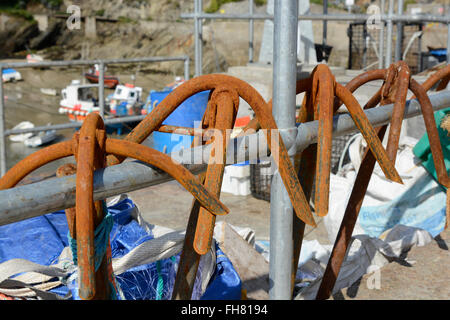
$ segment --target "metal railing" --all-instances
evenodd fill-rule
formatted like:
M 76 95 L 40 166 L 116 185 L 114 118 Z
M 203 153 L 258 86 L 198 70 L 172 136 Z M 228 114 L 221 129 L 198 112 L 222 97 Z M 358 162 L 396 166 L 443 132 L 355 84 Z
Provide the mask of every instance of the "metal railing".
M 155 57 L 121 59 L 107 59 L 85 60 L 51 61 L 47 61 L 31 63 L 25 62 L 14 62 L 0 63 L 0 74 L 3 74 L 3 70 L 7 68 L 30 68 L 53 67 L 60 67 L 81 66 L 99 64 L 99 78 L 98 83 L 99 90 L 98 94 L 99 106 L 99 114 L 104 118 L 105 107 L 104 84 L 104 73 L 106 65 L 117 64 L 150 63 L 173 61 L 184 61 L 184 76 L 185 80 L 189 80 L 190 74 L 190 60 L 189 56 L 179 56 L 169 57 L 157 56 Z M 0 172 L 2 177 L 6 172 L 6 137 L 10 135 L 51 130 L 60 130 L 72 128 L 80 128 L 83 122 L 72 122 L 61 124 L 42 126 L 26 129 L 6 130 L 5 125 L 5 104 L 3 82 L 0 82 Z M 104 120 L 105 124 L 124 123 L 138 121 L 142 120 L 145 116 L 128 116 Z
M 59 210 L 73 207 L 75 203 L 75 181 L 74 176 L 57 177 L 38 182 L 0 191 L 0 225 L 5 225 Z M 94 175 L 94 201 L 174 180 L 170 175 L 138 161 L 128 161 L 123 163 L 97 170 Z M 227 148 L 226 164 L 229 165 L 245 161 L 255 161 L 262 158 L 267 159 L 260 150 L 268 150 L 265 132 L 260 131 L 251 135 L 231 139 L 229 145 L 234 147 Z M 318 133 L 318 120 L 298 125 L 295 139 L 291 139 L 292 132 L 280 129 L 282 138 L 289 150 L 295 150 L 300 153 L 311 144 L 317 143 Z M 211 153 L 211 145 L 207 145 L 173 152 L 168 155 L 183 164 L 192 172 L 196 174 L 205 170 Z M 378 127 L 389 123 L 392 115 L 393 103 L 364 111 L 373 127 Z M 333 117 L 333 138 L 358 131 L 350 114 L 340 114 Z M 429 95 L 430 100 L 434 111 L 450 108 L 450 91 L 445 90 Z M 405 118 L 411 118 L 421 115 L 421 108 L 416 98 L 414 100 L 407 101 L 405 109 Z M 258 141 L 259 145 L 256 149 L 254 141 Z
M 274 16 L 269 14 L 261 14 L 253 13 L 254 0 L 249 0 L 249 13 L 239 14 L 228 14 L 206 13 L 203 12 L 201 0 L 194 0 L 195 5 L 193 13 L 183 13 L 179 16 L 183 19 L 194 19 L 195 57 L 195 76 L 202 75 L 202 19 L 215 20 L 219 19 L 228 20 L 249 20 L 249 62 L 253 62 L 254 58 L 254 20 L 274 20 Z M 387 15 L 383 11 L 376 17 L 382 22 L 386 22 L 387 26 L 386 32 L 387 42 L 384 50 L 384 41 L 380 41 L 379 45 L 380 59 L 379 68 L 388 67 L 392 61 L 392 42 L 393 24 L 395 23 L 401 26 L 402 23 L 423 22 L 432 22 L 446 24 L 448 37 L 447 42 L 447 48 L 450 47 L 450 15 L 440 16 L 425 14 L 404 15 L 402 9 L 398 9 L 397 14 L 394 13 L 394 0 L 389 0 L 389 7 Z M 366 14 L 330 14 L 314 14 L 298 15 L 298 20 L 319 21 L 352 21 L 356 22 L 361 21 L 367 21 L 374 16 Z M 401 57 L 400 48 L 401 38 L 397 38 L 395 48 L 395 57 Z M 384 24 L 381 24 L 380 33 L 380 39 L 384 39 Z M 447 62 L 450 62 L 450 52 L 447 52 Z M 384 0 L 382 0 L 382 11 L 384 7 Z M 401 8 L 403 1 L 400 0 L 399 3 Z M 382 60 L 385 56 L 385 61 Z

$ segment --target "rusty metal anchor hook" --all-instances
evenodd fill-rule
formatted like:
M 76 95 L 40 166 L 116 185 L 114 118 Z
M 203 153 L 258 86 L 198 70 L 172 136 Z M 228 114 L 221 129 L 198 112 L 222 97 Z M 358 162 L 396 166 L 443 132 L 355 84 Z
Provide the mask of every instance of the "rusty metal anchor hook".
M 382 105 L 394 103 L 394 109 L 391 121 L 391 126 L 387 149 L 390 159 L 395 162 L 404 110 L 406 103 L 406 98 L 408 87 L 416 96 L 420 103 L 428 134 L 433 157 L 440 184 L 448 185 L 448 178 L 442 156 L 442 151 L 433 115 L 432 107 L 425 89 L 414 80 L 410 78 L 409 70 L 406 64 L 401 61 L 391 65 L 387 70 L 377 70 L 363 74 L 350 81 L 347 86 L 352 92 L 366 82 L 380 79 L 384 80 L 383 86 L 369 101 L 366 105 L 367 108 L 374 107 L 379 103 Z M 349 245 L 351 236 L 375 165 L 375 160 L 372 154 L 366 150 L 355 181 L 345 213 L 326 269 L 316 299 L 325 299 L 330 296 Z M 387 128 L 387 124 L 377 129 L 379 139 L 382 140 Z M 436 83 L 440 79 L 432 77 L 427 86 L 431 87 L 432 82 Z M 446 73 L 441 73 L 440 77 L 446 77 Z M 336 101 L 335 106 L 340 102 Z

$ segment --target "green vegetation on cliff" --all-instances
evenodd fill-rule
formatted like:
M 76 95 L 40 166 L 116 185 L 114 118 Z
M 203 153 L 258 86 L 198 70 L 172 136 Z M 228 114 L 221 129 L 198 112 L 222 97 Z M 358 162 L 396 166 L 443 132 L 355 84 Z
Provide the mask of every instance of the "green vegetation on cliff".
M 243 0 L 211 0 L 209 5 L 205 10 L 206 13 L 213 13 L 218 11 L 223 4 L 231 2 L 239 2 Z M 255 5 L 260 6 L 266 4 L 267 0 L 254 0 Z
M 57 9 L 63 4 L 63 0 L 2 0 L 0 3 L 0 13 L 3 13 L 14 16 L 21 17 L 29 21 L 33 21 L 33 15 L 28 11 L 26 9 L 28 5 L 36 4 L 40 4 L 48 8 Z
M 63 0 L 2 0 L 0 6 L 0 8 L 5 9 L 25 9 L 28 5 L 33 4 L 40 4 L 48 8 L 58 8 L 63 4 Z

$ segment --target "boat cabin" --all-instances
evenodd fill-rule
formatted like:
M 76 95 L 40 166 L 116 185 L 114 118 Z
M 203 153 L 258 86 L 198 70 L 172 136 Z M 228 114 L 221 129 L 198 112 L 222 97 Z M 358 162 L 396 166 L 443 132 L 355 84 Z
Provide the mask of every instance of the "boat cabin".
M 137 113 L 135 109 L 140 107 L 142 104 L 141 100 L 142 96 L 142 87 L 137 87 L 131 84 L 126 84 L 124 85 L 118 85 L 115 90 L 113 94 L 109 96 L 110 101 L 110 105 L 109 105 L 111 113 L 115 114 L 120 113 L 117 109 L 121 105 L 126 107 L 127 111 L 125 113 L 129 115 L 135 114 L 141 114 Z
M 94 90 L 98 90 L 98 85 L 92 84 L 81 84 L 79 80 L 73 80 L 71 84 L 61 91 L 62 100 L 60 101 L 60 105 L 59 112 L 63 114 L 67 114 L 70 120 L 75 121 L 82 121 L 86 117 L 88 113 L 93 112 L 99 112 L 98 101 L 94 95 Z

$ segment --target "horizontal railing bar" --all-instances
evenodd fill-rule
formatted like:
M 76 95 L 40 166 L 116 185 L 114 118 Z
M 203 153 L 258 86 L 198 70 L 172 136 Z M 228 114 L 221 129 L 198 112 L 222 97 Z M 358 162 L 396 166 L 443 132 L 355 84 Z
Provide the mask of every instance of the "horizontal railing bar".
M 184 19 L 192 19 L 196 18 L 203 19 L 218 19 L 241 20 L 273 20 L 273 15 L 265 14 L 215 14 L 203 13 L 199 14 L 193 13 L 183 13 L 179 16 Z M 381 14 L 376 16 L 377 21 L 379 17 L 381 21 L 386 21 L 417 22 L 431 22 L 450 23 L 450 16 L 420 15 L 393 15 Z M 366 21 L 375 15 L 359 14 L 310 14 L 306 15 L 299 15 L 298 20 L 337 21 Z
M 0 63 L 0 68 L 28 68 L 51 67 L 59 67 L 81 65 L 88 65 L 104 63 L 105 64 L 120 64 L 129 63 L 152 62 L 177 61 L 185 61 L 189 60 L 189 56 L 176 56 L 172 57 L 156 56 L 158 57 L 134 58 L 112 59 L 79 60 L 57 61 L 46 61 L 30 63 L 26 62 L 10 62 Z
M 50 130 L 60 130 L 76 128 L 80 128 L 83 122 L 74 121 L 72 122 L 64 123 L 45 126 L 39 126 L 31 128 L 21 129 L 13 129 L 5 130 L 5 136 L 13 135 L 17 134 L 30 133 L 45 131 Z M 138 116 L 127 116 L 103 120 L 106 125 L 110 124 L 125 123 L 139 121 L 143 120 L 145 117 L 145 115 Z
M 74 122 L 65 123 L 45 126 L 40 126 L 31 128 L 19 129 L 10 129 L 5 131 L 4 135 L 7 136 L 28 133 L 32 133 L 45 131 L 50 130 L 58 130 L 73 129 L 80 128 L 83 122 L 74 121 Z M 169 125 L 162 125 L 154 131 L 168 133 L 173 133 L 181 135 L 197 135 L 201 136 L 207 134 L 207 130 L 202 130 L 189 127 L 185 127 Z M 105 125 L 112 124 L 134 122 L 140 121 L 144 119 L 147 115 L 141 115 L 139 116 L 127 116 L 109 119 L 104 120 Z

